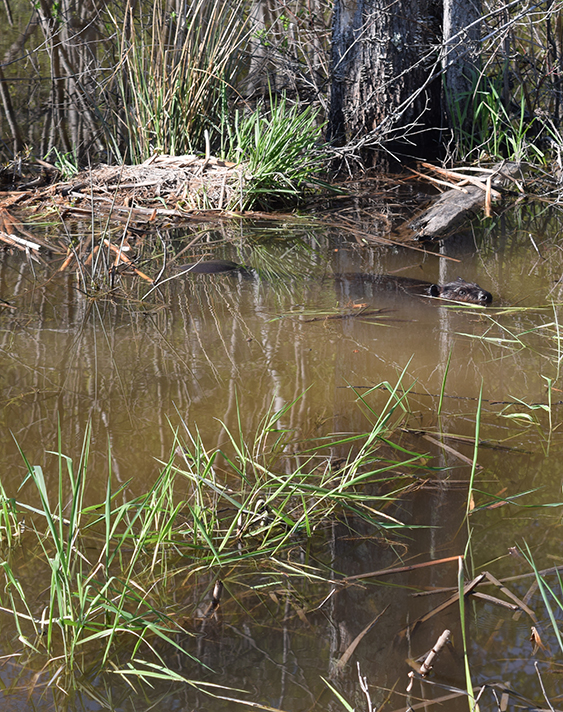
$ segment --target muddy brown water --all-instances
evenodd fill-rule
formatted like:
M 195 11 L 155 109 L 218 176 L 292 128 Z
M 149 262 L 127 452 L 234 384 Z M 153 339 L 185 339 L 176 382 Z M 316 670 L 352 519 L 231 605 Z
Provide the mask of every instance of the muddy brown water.
M 428 454 L 428 464 L 442 469 L 433 486 L 421 487 L 398 505 L 396 515 L 416 528 L 384 538 L 362 527 L 327 524 L 323 545 L 306 554 L 321 558 L 338 575 L 352 576 L 385 568 L 464 554 L 469 530 L 463 520 L 470 467 L 456 453 L 472 458 L 473 446 L 449 435 L 473 437 L 479 390 L 484 398 L 475 503 L 496 505 L 470 516 L 471 542 L 468 559 L 476 572 L 487 569 L 497 577 L 529 574 L 530 567 L 508 549 L 528 543 L 541 568 L 561 564 L 561 508 L 538 506 L 562 501 L 561 434 L 563 382 L 560 376 L 563 254 L 558 241 L 559 216 L 524 212 L 511 220 L 461 233 L 427 255 L 402 248 L 363 247 L 350 242 L 346 235 L 311 229 L 296 235 L 282 225 L 263 227 L 262 241 L 243 238 L 221 248 L 219 256 L 249 265 L 254 274 L 198 275 L 172 280 L 142 302 L 149 285 L 138 285 L 137 300 L 89 298 L 79 290 L 75 274 L 58 275 L 15 254 L 0 255 L 0 296 L 17 307 L 0 312 L 1 451 L 2 485 L 14 497 L 25 473 L 17 442 L 32 464 L 42 464 L 51 487 L 59 478 L 55 458 L 45 452 L 56 449 L 60 422 L 64 452 L 78 458 L 87 423 L 92 422 L 92 452 L 88 495 L 93 503 L 104 499 L 110 444 L 112 477 L 138 495 L 150 488 L 174 444 L 174 429 L 198 428 L 207 447 L 227 446 L 226 428 L 252 434 L 272 404 L 277 409 L 299 399 L 281 422 L 299 438 L 368 431 L 370 416 L 357 397 L 382 381 L 395 384 L 404 369 L 403 386 L 412 388 L 403 432 L 393 437 L 405 447 Z M 327 678 L 356 710 L 369 709 L 357 675 L 366 677 L 374 709 L 398 710 L 451 692 L 418 682 L 407 700 L 407 660 L 427 653 L 445 627 L 453 630 L 453 645 L 437 662 L 435 681 L 464 687 L 459 609 L 455 605 L 405 634 L 405 628 L 443 600 L 440 596 L 412 596 L 428 588 L 457 586 L 457 564 L 451 563 L 355 584 L 332 592 L 309 581 L 280 577 L 269 584 L 269 606 L 251 592 L 267 580 L 261 572 L 249 572 L 246 588 L 233 586 L 224 596 L 218 618 L 195 626 L 191 652 L 215 671 L 210 676 L 189 662 L 177 660 L 175 670 L 248 691 L 248 700 L 288 711 L 345 709 L 321 678 Z M 475 685 L 491 684 L 500 700 L 502 682 L 542 705 L 543 697 L 533 662 L 538 659 L 548 693 L 554 702 L 563 689 L 553 663 L 561 656 L 537 591 L 530 599 L 549 651 L 532 651 L 529 618 L 480 599 L 468 603 L 470 662 Z M 1 709 L 37 709 L 102 709 L 97 694 L 113 709 L 241 709 L 238 705 L 205 697 L 181 686 L 136 684 L 136 692 L 102 679 L 63 702 L 42 683 L 30 692 L 33 664 L 22 665 L 17 657 L 7 659 L 0 671 L 5 690 Z M 444 282 L 463 276 L 494 293 L 491 309 L 460 309 L 390 290 L 378 291 L 373 284 L 335 283 L 330 273 L 371 272 Z M 357 635 L 385 610 L 361 641 L 341 674 L 334 677 L 333 666 Z M 9 626 L 0 641 L 2 656 L 22 649 Z M 357 313 L 359 304 L 380 314 L 330 319 L 338 306 Z M 381 389 L 365 397 L 375 412 L 384 406 L 387 394 Z M 522 598 L 534 580 L 522 577 L 509 585 Z M 193 611 L 206 603 L 187 591 L 177 591 L 179 601 L 193 596 Z M 466 699 L 448 700 L 448 710 L 467 710 Z M 495 709 L 494 693 L 487 689 L 481 709 Z M 439 395 L 446 375 L 442 415 L 437 417 Z M 548 413 L 547 379 L 552 379 L 552 413 Z M 202 589 L 208 597 L 212 575 Z M 37 590 L 50 585 L 47 574 Z

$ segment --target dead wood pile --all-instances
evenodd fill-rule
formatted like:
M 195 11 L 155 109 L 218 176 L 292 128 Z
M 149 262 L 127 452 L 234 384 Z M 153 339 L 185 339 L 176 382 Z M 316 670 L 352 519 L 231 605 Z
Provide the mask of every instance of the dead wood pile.
M 56 183 L 45 188 L 7 193 L 2 203 L 3 208 L 17 203 L 21 206 L 29 206 L 48 201 L 67 211 L 81 213 L 80 209 L 133 213 L 134 217 L 145 215 L 175 217 L 185 217 L 194 211 L 229 210 L 241 208 L 245 182 L 244 167 L 211 156 L 203 157 L 192 155 L 174 156 L 156 155 L 141 164 L 116 166 L 100 165 L 93 169 L 79 173 L 70 181 Z
M 140 165 L 109 166 L 101 165 L 96 170 L 80 173 L 68 188 L 63 188 L 63 192 L 87 194 L 91 191 L 95 196 L 108 195 L 119 204 L 138 202 L 142 204 L 158 202 L 162 206 L 163 200 L 169 208 L 194 209 L 220 209 L 233 207 L 235 202 L 240 203 L 240 191 L 242 179 L 242 169 L 237 169 L 236 164 L 221 160 L 214 157 L 201 158 L 194 155 L 174 156 L 161 155 L 152 157 Z

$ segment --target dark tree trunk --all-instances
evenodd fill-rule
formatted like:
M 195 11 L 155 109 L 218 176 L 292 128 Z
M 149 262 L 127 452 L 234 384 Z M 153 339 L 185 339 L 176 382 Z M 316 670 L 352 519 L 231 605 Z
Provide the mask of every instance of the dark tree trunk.
M 268 45 L 264 40 L 267 31 L 272 23 L 270 4 L 264 0 L 255 0 L 250 10 L 250 21 L 253 31 L 250 43 L 250 64 L 246 84 L 246 95 L 250 97 L 257 95 L 267 95 L 269 86 L 275 93 L 275 75 L 272 71 L 268 71 L 269 56 Z
M 428 134 L 420 133 L 423 128 L 438 128 L 440 124 L 440 89 L 438 52 L 433 50 L 441 33 L 441 3 L 434 0 L 335 0 L 333 23 L 331 108 L 329 122 L 329 136 L 335 143 L 354 145 L 360 150 L 392 146 L 405 139 L 427 147 L 430 141 Z
M 480 30 L 481 4 L 480 0 L 443 0 L 444 5 L 443 16 L 443 60 L 445 105 L 450 129 L 470 129 L 472 114 L 468 110 L 472 103 L 472 92 L 475 88 L 479 70 L 480 58 Z

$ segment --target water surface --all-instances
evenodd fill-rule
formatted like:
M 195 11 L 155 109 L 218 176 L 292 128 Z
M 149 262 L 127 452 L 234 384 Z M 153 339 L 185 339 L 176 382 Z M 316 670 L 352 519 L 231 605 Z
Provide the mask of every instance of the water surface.
M 92 504 L 103 500 L 109 466 L 114 480 L 138 495 L 150 488 L 175 445 L 175 433 L 198 432 L 208 448 L 229 447 L 228 429 L 251 438 L 267 412 L 297 401 L 281 422 L 299 440 L 367 431 L 389 392 L 371 387 L 386 382 L 409 389 L 407 413 L 393 439 L 409 449 L 428 454 L 428 465 L 440 469 L 432 486 L 419 486 L 392 513 L 417 528 L 389 539 L 352 521 L 329 522 L 313 543 L 292 552 L 299 561 L 331 568 L 336 578 L 465 553 L 468 530 L 464 517 L 470 465 L 458 455 L 472 459 L 475 421 L 480 393 L 482 398 L 477 505 L 531 491 L 520 500 L 473 514 L 470 567 L 485 568 L 498 577 L 530 573 L 528 564 L 507 552 L 526 540 L 541 567 L 560 563 L 560 510 L 519 507 L 561 501 L 561 395 L 559 327 L 563 255 L 558 243 L 558 215 L 527 209 L 484 226 L 475 226 L 427 252 L 360 244 L 338 230 L 282 224 L 223 225 L 219 249 L 193 248 L 181 261 L 214 256 L 246 264 L 251 274 L 192 275 L 170 280 L 157 290 L 133 275 L 121 277 L 124 292 L 85 294 L 76 273 L 54 274 L 56 263 L 35 264 L 19 254 L 0 255 L 0 295 L 16 308 L 0 311 L 1 447 L 2 483 L 10 496 L 31 497 L 29 483 L 17 493 L 26 471 L 18 445 L 31 463 L 43 465 L 49 487 L 57 488 L 57 459 L 45 451 L 57 450 L 59 434 L 66 454 L 78 458 L 88 423 L 92 423 L 92 448 L 88 494 Z M 249 700 L 285 710 L 343 709 L 321 678 L 329 678 L 356 709 L 368 709 L 358 682 L 357 662 L 369 684 L 374 707 L 390 710 L 406 708 L 407 660 L 428 652 L 444 628 L 453 630 L 453 648 L 444 653 L 436 667 L 440 680 L 464 687 L 458 607 L 454 606 L 405 634 L 405 627 L 444 599 L 436 595 L 413 597 L 414 591 L 458 585 L 456 562 L 338 588 L 252 571 L 226 589 L 217 618 L 202 621 L 197 613 L 209 598 L 215 575 L 206 574 L 176 590 L 176 600 L 197 638 L 189 642 L 193 654 L 215 671 L 212 676 L 190 661 L 176 660 L 179 673 L 249 690 Z M 469 605 L 473 682 L 506 682 L 540 704 L 542 697 L 532 660 L 551 661 L 545 650 L 532 655 L 529 620 L 481 600 Z M 112 709 L 149 709 L 150 705 L 211 710 L 240 708 L 167 683 L 134 691 L 103 681 L 64 702 L 44 689 L 45 679 L 31 697 L 35 709 L 102 709 L 96 694 Z M 494 305 L 486 309 L 463 309 L 356 281 L 334 281 L 333 273 L 393 274 L 441 283 L 463 276 L 494 293 Z M 15 658 L 2 671 L 6 704 L 21 710 L 32 673 Z M 381 613 L 339 676 L 333 666 L 356 636 Z M 538 594 L 531 600 L 553 654 L 558 653 Z M 515 593 L 523 597 L 533 580 L 525 577 L 511 584 Z M 3 642 L 6 654 L 19 648 L 10 626 Z M 556 675 L 545 681 L 553 700 L 562 690 Z M 21 580 L 38 574 L 22 557 Z M 173 233 L 169 244 L 180 245 L 192 236 Z M 449 710 L 467 709 L 465 699 L 447 702 Z M 351 316 L 365 309 L 379 313 L 341 318 L 343 306 Z M 348 456 L 345 446 L 330 452 L 334 458 Z M 434 697 L 447 692 L 426 688 L 422 694 Z M 46 573 L 37 590 L 50 584 Z

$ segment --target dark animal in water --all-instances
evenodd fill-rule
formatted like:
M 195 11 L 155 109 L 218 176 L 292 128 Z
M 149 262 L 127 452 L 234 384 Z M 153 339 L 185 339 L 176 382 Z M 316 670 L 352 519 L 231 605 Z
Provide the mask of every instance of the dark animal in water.
M 216 274 L 235 271 L 246 273 L 248 270 L 244 266 L 228 260 L 209 260 L 186 264 L 175 267 L 175 270 L 180 273 L 203 274 Z
M 475 283 L 467 282 L 460 277 L 456 280 L 443 285 L 435 284 L 426 281 L 390 275 L 382 275 L 362 273 L 349 273 L 347 274 L 334 274 L 335 281 L 344 282 L 364 283 L 368 282 L 376 284 L 383 289 L 399 289 L 412 295 L 437 297 L 443 299 L 485 306 L 492 304 L 492 295 Z M 237 271 L 244 275 L 249 275 L 249 270 L 244 266 L 228 260 L 207 260 L 178 266 L 174 269 L 179 273 L 194 274 L 217 274 Z
M 493 299 L 492 294 L 485 290 L 475 283 L 468 283 L 459 276 L 455 281 L 447 283 L 443 285 L 432 284 L 429 289 L 429 294 L 434 297 L 485 306 L 491 305 Z
M 414 296 L 429 296 L 447 300 L 455 301 L 484 306 L 490 305 L 493 299 L 492 295 L 475 283 L 467 282 L 460 277 L 456 280 L 443 285 L 435 284 L 426 281 L 390 275 L 348 273 L 350 274 L 335 274 L 336 281 L 347 281 L 355 283 L 373 283 L 383 290 L 400 290 Z

